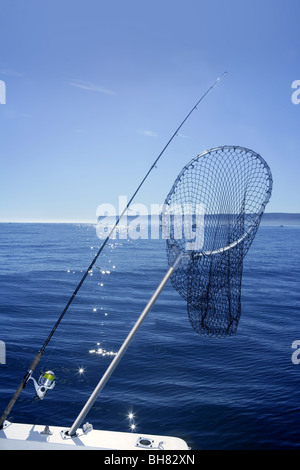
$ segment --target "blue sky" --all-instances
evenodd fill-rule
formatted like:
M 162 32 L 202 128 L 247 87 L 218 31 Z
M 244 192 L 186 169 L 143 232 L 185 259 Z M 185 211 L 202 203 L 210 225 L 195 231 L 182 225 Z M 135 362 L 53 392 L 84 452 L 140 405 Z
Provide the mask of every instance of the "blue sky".
M 131 196 L 138 184 L 181 121 L 208 87 L 225 71 L 229 72 L 193 114 L 163 156 L 157 168 L 153 171 L 134 201 L 148 205 L 162 203 L 181 168 L 196 155 L 207 149 L 221 145 L 238 145 L 247 147 L 261 154 L 270 165 L 274 180 L 274 190 L 267 212 L 300 212 L 299 178 L 300 172 L 300 140 L 299 136 L 300 106 L 292 103 L 292 83 L 300 78 L 300 0 L 226 0 L 155 0 L 149 1 L 55 0 L 50 1 L 30 0 L 1 1 L 1 30 L 0 79 L 6 84 L 6 104 L 0 104 L 0 221 L 96 221 L 96 208 L 103 203 L 118 205 L 119 195 Z

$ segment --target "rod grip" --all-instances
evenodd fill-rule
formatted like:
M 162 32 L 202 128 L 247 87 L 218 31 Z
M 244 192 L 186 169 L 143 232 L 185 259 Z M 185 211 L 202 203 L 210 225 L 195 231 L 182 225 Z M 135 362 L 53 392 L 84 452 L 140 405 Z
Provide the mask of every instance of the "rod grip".
M 4 428 L 3 427 L 4 422 L 7 418 L 11 411 L 19 396 L 22 391 L 26 386 L 27 383 L 38 364 L 41 358 L 43 353 L 40 351 L 38 351 L 27 372 L 23 378 L 18 388 L 14 394 L 6 408 L 3 413 L 0 419 L 0 429 Z

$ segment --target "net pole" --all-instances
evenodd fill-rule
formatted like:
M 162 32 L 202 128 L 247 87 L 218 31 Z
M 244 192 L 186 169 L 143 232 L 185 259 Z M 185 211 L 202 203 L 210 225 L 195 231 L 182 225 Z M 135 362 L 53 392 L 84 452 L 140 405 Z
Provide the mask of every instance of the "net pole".
M 87 415 L 103 389 L 124 355 L 151 309 L 154 305 L 171 276 L 181 259 L 181 255 L 179 255 L 172 266 L 168 270 L 157 288 L 141 314 L 128 335 L 116 355 L 99 382 L 90 397 L 67 433 L 70 436 L 74 436 L 78 428 Z

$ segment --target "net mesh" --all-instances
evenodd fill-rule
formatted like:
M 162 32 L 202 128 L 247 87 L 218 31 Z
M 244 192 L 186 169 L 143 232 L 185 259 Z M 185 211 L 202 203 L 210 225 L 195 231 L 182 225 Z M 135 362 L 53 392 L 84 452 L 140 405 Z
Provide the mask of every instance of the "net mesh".
M 271 196 L 272 180 L 270 169 L 262 157 L 249 149 L 233 146 L 224 146 L 207 151 L 196 157 L 181 171 L 165 201 L 162 217 L 164 234 L 167 239 L 167 250 L 168 262 L 171 267 L 180 256 L 180 263 L 171 278 L 172 285 L 187 302 L 188 315 L 192 326 L 197 333 L 207 336 L 229 336 L 236 332 L 241 313 L 241 287 L 243 267 L 243 260 L 256 234 L 265 207 Z

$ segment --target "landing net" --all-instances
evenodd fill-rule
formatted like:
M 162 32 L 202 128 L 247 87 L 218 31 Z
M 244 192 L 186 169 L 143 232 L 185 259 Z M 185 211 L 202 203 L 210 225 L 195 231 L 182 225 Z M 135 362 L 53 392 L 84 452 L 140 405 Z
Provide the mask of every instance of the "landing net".
M 244 258 L 254 239 L 266 205 L 270 199 L 272 188 L 272 176 L 269 167 L 260 155 L 248 149 L 235 146 L 224 146 L 209 150 L 195 157 L 180 173 L 166 199 L 162 216 L 163 228 L 167 241 L 167 250 L 168 262 L 170 266 L 180 257 L 181 261 L 171 278 L 172 285 L 187 302 L 188 315 L 192 326 L 197 333 L 207 336 L 228 336 L 236 333 L 241 313 L 241 287 Z

